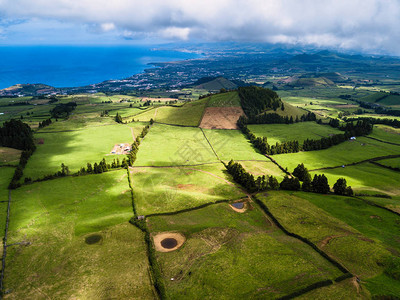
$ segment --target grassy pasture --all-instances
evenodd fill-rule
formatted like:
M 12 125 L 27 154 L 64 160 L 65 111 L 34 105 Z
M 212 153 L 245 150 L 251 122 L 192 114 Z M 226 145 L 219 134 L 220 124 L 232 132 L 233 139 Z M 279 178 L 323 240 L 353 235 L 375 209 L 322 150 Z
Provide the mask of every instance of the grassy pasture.
M 266 124 L 248 125 L 248 127 L 251 131 L 254 134 L 258 137 L 262 137 L 264 136 L 268 138 L 268 143 L 273 146 L 276 142 L 280 142 L 280 143 L 288 141 L 297 140 L 301 143 L 307 139 L 319 139 L 322 137 L 327 137 L 331 135 L 336 134 L 342 133 L 340 130 L 332 128 L 333 127 L 318 124 L 314 122 L 298 122 L 300 123 L 288 124 Z
M 376 242 L 380 242 L 387 247 L 391 247 L 397 250 L 400 250 L 400 240 L 397 238 L 400 232 L 399 217 L 388 211 L 367 204 L 361 200 L 358 199 L 332 195 L 332 196 L 321 197 L 320 195 L 309 193 L 303 193 L 301 196 L 312 203 L 336 218 L 348 224 L 360 232 L 367 237 L 374 240 Z
M 340 272 L 314 252 L 310 247 L 299 241 L 285 235 L 275 227 L 271 226 L 270 221 L 257 209 L 252 209 L 240 214 L 232 210 L 228 204 L 223 203 L 197 210 L 172 216 L 159 216 L 149 218 L 148 222 L 150 229 L 153 233 L 168 231 L 177 231 L 183 233 L 187 239 L 181 248 L 175 251 L 167 253 L 156 252 L 161 267 L 167 289 L 167 296 L 172 299 L 206 299 L 210 298 L 227 299 L 254 299 L 276 298 L 288 294 L 318 281 L 339 276 Z
M 330 185 L 333 186 L 337 179 L 342 177 L 346 179 L 348 185 L 350 185 L 356 193 L 359 192 L 373 194 L 381 193 L 393 195 L 400 195 L 400 185 L 398 184 L 400 180 L 400 173 L 368 163 L 359 164 L 359 165 L 344 167 L 346 168 L 340 168 L 316 171 L 311 173 L 312 178 L 316 174 L 324 173 L 327 177 Z
M 278 220 L 289 231 L 298 234 L 310 240 L 319 247 L 340 262 L 354 274 L 356 274 L 362 278 L 367 278 L 375 276 L 381 273 L 383 269 L 379 262 L 385 257 L 390 255 L 390 253 L 379 239 L 374 241 L 366 238 L 367 234 L 363 235 L 364 232 L 355 227 L 351 227 L 352 224 L 347 223 L 347 219 L 343 219 L 320 206 L 315 204 L 315 200 L 321 202 L 328 202 L 336 206 L 336 210 L 348 215 L 352 214 L 356 215 L 364 221 L 359 227 L 369 224 L 369 217 L 362 219 L 364 214 L 352 207 L 349 211 L 345 213 L 347 208 L 342 205 L 334 204 L 338 197 L 353 202 L 352 198 L 339 197 L 297 192 L 298 193 L 282 192 L 268 192 L 268 196 L 258 195 L 259 199 L 263 201 Z M 372 214 L 377 213 L 374 209 Z M 365 204 L 361 206 L 365 209 Z
M 307 114 L 307 113 L 308 112 L 303 109 L 292 105 L 283 101 L 285 110 L 284 108 L 283 112 L 279 107 L 276 111 L 270 110 L 266 111 L 266 113 L 276 113 L 281 116 L 286 116 L 290 117 L 291 115 L 295 120 L 296 116 L 300 118 L 302 115 Z
M 124 143 L 133 143 L 132 129 L 136 137 L 144 126 L 144 124 L 135 122 L 127 125 L 118 124 L 106 126 L 88 127 L 81 130 L 49 133 L 39 133 L 35 134 L 35 138 L 39 140 L 43 139 L 44 144 L 38 144 L 36 150 L 29 161 L 24 171 L 24 175 L 33 179 L 41 177 L 45 175 L 52 174 L 60 170 L 61 162 L 68 166 L 71 172 L 77 172 L 81 167 L 85 167 L 88 162 L 92 163 L 98 162 L 104 157 L 107 162 L 111 162 L 114 158 L 124 159 L 124 155 L 112 155 L 111 152 L 115 144 Z
M 381 206 L 385 207 L 394 211 L 400 213 L 400 196 L 395 196 L 391 198 L 387 198 L 373 197 L 362 196 L 361 198 L 374 203 Z
M 19 163 L 20 156 L 22 151 L 21 150 L 5 147 L 0 147 L 0 166 L 6 165 L 10 165 L 17 166 Z
M 254 149 L 252 145 L 239 130 L 208 129 L 203 129 L 206 136 L 221 160 L 228 161 L 232 159 L 237 160 L 267 160 L 266 157 L 259 153 Z
M 378 163 L 383 165 L 396 168 L 400 168 L 400 158 L 393 158 L 391 159 L 387 159 L 378 161 Z
M 224 93 L 213 95 L 207 99 L 209 100 L 208 101 L 207 106 L 210 107 L 230 107 L 241 106 L 240 101 L 240 99 L 237 91 L 233 91 L 231 92 Z
M 165 107 L 161 107 L 157 110 L 157 114 L 155 120 L 155 121 L 163 123 L 179 125 L 192 126 L 198 126 L 201 120 L 202 115 L 207 102 L 205 98 L 201 100 L 195 101 L 187 103 L 180 107 L 175 107 L 169 106 Z
M 137 157 L 135 164 L 137 166 L 163 166 L 195 164 L 201 163 L 216 162 L 217 158 L 212 151 L 203 134 L 199 128 L 181 127 L 159 124 L 154 124 L 151 128 L 148 134 L 142 142 Z
M 390 126 L 382 125 L 378 124 L 380 125 L 374 125 L 374 127 L 373 131 L 370 136 L 374 138 L 388 142 L 396 143 L 400 145 L 400 129 L 398 128 L 394 128 Z
M 135 204 L 139 215 L 145 215 L 155 213 L 171 212 L 194 207 L 219 200 L 233 200 L 242 198 L 246 195 L 233 183 L 231 178 L 221 163 L 206 165 L 194 167 L 174 168 L 131 168 L 132 180 L 132 184 L 134 191 Z
M 258 176 L 267 175 L 276 177 L 279 182 L 282 180 L 285 174 L 280 170 L 278 166 L 272 162 L 268 160 L 266 161 L 236 161 L 238 162 L 244 167 L 246 171 L 252 174 L 257 177 Z
M 201 99 L 201 100 L 190 102 L 183 105 L 179 107 L 167 106 L 163 106 L 135 115 L 135 120 L 146 121 L 152 119 L 157 122 L 176 125 L 193 126 L 195 127 L 199 125 L 205 106 L 207 102 L 207 99 Z
M 289 171 L 292 171 L 299 163 L 303 163 L 310 170 L 329 167 L 345 165 L 351 163 L 382 156 L 395 154 L 399 154 L 399 146 L 391 145 L 363 137 L 359 137 L 354 141 L 347 141 L 335 146 L 323 150 L 293 153 L 289 154 L 280 154 L 272 156 L 278 163 L 284 167 L 288 167 Z M 324 170 L 320 172 L 326 172 Z
M 10 167 L 0 167 L 0 221 L 0 237 L 2 238 L 4 237 L 5 229 L 5 224 L 7 212 L 8 190 L 7 188 L 13 176 L 15 169 L 16 168 Z M 1 252 L 2 254 L 2 249 Z
M 152 292 L 147 270 L 146 250 L 142 232 L 127 222 L 132 215 L 131 199 L 126 170 L 88 176 L 70 177 L 24 186 L 12 192 L 12 206 L 9 236 L 9 244 L 20 242 L 27 242 L 31 244 L 11 246 L 8 250 L 5 286 L 13 291 L 7 298 L 13 299 L 30 298 L 40 298 L 46 295 L 56 298 L 151 298 Z M 93 234 L 101 235 L 101 240 L 95 244 L 87 244 L 84 239 Z

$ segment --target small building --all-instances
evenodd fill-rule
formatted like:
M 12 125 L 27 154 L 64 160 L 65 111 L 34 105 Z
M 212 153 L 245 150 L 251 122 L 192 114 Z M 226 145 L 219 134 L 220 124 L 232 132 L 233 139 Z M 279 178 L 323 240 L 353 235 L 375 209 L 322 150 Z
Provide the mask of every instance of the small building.
M 357 137 L 354 136 L 350 137 L 350 140 L 356 140 L 356 138 Z

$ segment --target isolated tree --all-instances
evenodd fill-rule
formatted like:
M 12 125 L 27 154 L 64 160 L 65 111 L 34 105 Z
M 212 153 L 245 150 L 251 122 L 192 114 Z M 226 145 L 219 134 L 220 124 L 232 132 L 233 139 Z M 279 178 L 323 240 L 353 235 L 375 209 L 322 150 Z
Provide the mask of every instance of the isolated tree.
M 279 184 L 277 179 L 273 176 L 270 176 L 268 179 L 268 184 L 270 189 L 275 190 L 277 190 L 279 188 Z
M 316 193 L 320 193 L 325 194 L 329 193 L 330 189 L 328 182 L 328 180 L 324 174 L 320 175 L 318 175 L 316 174 L 313 179 L 312 184 L 311 182 L 312 187 L 312 191 Z
M 307 172 L 304 178 L 303 177 L 302 189 L 303 191 L 308 192 L 312 191 L 311 176 L 308 172 Z
M 115 117 L 115 121 L 118 123 L 123 123 L 121 115 L 120 116 L 118 112 Z
M 345 195 L 346 193 L 347 183 L 345 178 L 339 178 L 333 186 L 334 193 L 338 195 Z
M 300 190 L 300 182 L 298 178 L 297 177 L 293 177 L 291 178 L 286 175 L 280 184 L 280 189 L 287 190 L 291 190 L 295 191 Z
M 345 195 L 348 196 L 353 196 L 353 194 L 354 194 L 352 189 L 351 186 L 347 186 L 349 187 L 346 187 Z
M 304 179 L 308 173 L 308 169 L 306 168 L 305 167 L 303 163 L 301 163 L 295 168 L 292 174 L 296 177 L 301 181 L 304 181 Z
M 285 107 L 283 102 L 282 101 L 281 110 L 284 111 L 285 109 Z

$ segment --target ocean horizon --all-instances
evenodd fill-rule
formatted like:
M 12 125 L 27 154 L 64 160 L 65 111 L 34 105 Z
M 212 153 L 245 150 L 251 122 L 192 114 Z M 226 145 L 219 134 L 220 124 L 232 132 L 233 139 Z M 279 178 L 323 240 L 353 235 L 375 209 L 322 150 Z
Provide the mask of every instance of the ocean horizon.
M 157 50 L 144 46 L 0 46 L 0 90 L 16 84 L 33 84 L 37 83 L 46 84 L 55 87 L 75 87 L 98 83 L 107 80 L 123 79 L 142 72 L 152 66 L 148 64 L 199 58 L 200 54 L 166 50 Z

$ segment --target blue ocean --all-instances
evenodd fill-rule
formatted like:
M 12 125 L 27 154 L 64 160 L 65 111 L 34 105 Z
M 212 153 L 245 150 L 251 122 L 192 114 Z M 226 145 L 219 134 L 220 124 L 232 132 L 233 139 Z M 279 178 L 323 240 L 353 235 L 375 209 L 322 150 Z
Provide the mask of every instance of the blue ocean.
M 2 46 L 0 49 L 0 89 L 6 88 L 15 84 L 22 83 L 41 83 L 50 85 L 56 87 L 71 87 L 80 86 L 97 83 L 111 79 L 122 79 L 141 72 L 145 69 L 150 67 L 149 63 L 174 61 L 195 58 L 200 56 L 198 54 L 174 51 L 154 50 L 148 47 L 138 46 Z

